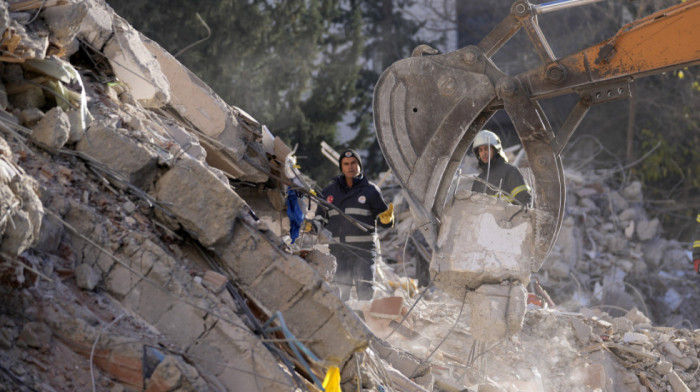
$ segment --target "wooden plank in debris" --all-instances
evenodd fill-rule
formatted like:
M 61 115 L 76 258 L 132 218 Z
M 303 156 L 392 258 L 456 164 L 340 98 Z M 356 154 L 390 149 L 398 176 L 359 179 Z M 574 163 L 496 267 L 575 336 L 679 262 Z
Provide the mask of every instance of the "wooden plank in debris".
M 651 382 L 643 371 L 638 374 L 638 377 L 642 385 L 646 387 L 651 392 L 658 392 L 658 389 Z

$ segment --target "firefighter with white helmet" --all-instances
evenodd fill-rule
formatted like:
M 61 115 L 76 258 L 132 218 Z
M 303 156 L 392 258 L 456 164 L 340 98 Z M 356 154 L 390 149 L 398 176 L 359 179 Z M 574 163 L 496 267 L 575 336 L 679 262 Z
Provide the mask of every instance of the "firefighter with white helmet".
M 531 202 L 531 195 L 529 186 L 525 182 L 523 176 L 517 168 L 509 163 L 501 144 L 500 138 L 494 133 L 488 130 L 481 130 L 475 137 L 473 143 L 473 151 L 478 160 L 480 172 L 477 180 L 473 183 L 472 191 L 495 195 L 508 202 L 528 206 Z

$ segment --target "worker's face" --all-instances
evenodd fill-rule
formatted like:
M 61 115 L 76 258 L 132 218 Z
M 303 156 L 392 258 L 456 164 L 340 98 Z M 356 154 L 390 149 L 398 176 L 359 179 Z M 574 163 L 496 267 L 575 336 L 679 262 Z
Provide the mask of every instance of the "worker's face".
M 342 172 L 346 178 L 354 178 L 360 174 L 360 170 L 358 162 L 355 157 L 343 157 L 341 161 L 341 168 Z
M 490 145 L 482 145 L 478 147 L 477 148 L 477 153 L 479 157 L 480 160 L 484 163 L 488 163 L 494 157 L 496 152 L 494 147 Z

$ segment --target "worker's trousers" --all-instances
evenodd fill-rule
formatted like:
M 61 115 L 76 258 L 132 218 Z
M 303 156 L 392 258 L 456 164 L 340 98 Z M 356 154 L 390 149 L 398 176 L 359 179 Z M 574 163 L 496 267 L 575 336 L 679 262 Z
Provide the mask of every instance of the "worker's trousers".
M 346 301 L 350 298 L 350 294 L 353 286 L 357 288 L 358 300 L 370 300 L 373 298 L 374 286 L 373 287 L 374 277 L 373 268 L 375 251 L 373 243 L 340 243 L 340 244 L 330 244 L 330 252 L 336 257 L 337 267 L 334 282 L 340 289 L 341 300 Z

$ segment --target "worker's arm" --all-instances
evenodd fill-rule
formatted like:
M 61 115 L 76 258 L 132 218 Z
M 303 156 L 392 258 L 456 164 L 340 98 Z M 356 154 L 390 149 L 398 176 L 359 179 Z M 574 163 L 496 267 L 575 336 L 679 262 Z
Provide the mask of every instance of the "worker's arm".
M 525 183 L 524 178 L 519 170 L 515 167 L 511 165 L 512 169 L 508 174 L 505 183 L 507 184 L 504 188 L 505 191 L 509 192 L 511 198 L 510 202 L 525 206 L 529 206 L 532 198 L 531 195 L 530 187 Z

